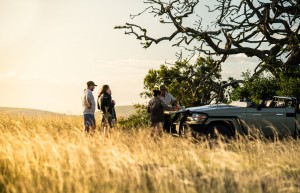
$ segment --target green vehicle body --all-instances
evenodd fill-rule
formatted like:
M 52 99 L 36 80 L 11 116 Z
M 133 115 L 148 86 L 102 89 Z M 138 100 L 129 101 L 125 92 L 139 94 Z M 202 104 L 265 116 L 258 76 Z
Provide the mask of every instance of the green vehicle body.
M 213 128 L 219 131 L 219 133 L 230 136 L 243 135 L 248 135 L 255 130 L 268 137 L 272 137 L 276 136 L 280 137 L 287 136 L 297 136 L 300 132 L 300 116 L 299 103 L 295 97 L 281 97 L 277 96 L 269 101 L 264 101 L 264 104 L 259 105 L 255 105 L 251 102 L 236 101 L 229 104 L 221 104 L 209 105 L 184 109 L 176 112 L 183 115 L 179 123 L 176 124 L 179 131 L 186 130 L 190 130 L 194 132 L 206 134 L 210 133 Z

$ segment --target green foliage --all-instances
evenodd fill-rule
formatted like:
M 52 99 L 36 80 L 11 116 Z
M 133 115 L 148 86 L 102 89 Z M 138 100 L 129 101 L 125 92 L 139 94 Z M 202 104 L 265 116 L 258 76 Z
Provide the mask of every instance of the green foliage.
M 171 66 L 161 65 L 159 70 L 151 69 L 144 79 L 144 89 L 146 90 L 142 95 L 146 97 L 151 97 L 151 91 L 157 87 L 163 84 L 167 86 L 170 93 L 178 100 L 181 105 L 188 106 L 194 106 L 208 104 L 211 100 L 219 95 L 221 87 L 223 83 L 221 75 L 221 69 L 220 65 L 211 58 L 205 58 L 199 57 L 195 63 L 191 64 L 186 60 L 176 62 L 175 64 Z M 221 93 L 223 94 L 223 89 Z
M 254 102 L 258 103 L 260 99 L 266 99 L 266 98 L 278 95 L 281 96 L 295 96 L 299 98 L 300 92 L 300 78 L 287 75 L 281 73 L 280 77 L 277 78 L 272 75 L 268 74 L 267 75 L 261 74 L 255 77 L 251 77 L 250 71 L 245 72 L 247 73 L 243 73 L 242 77 L 244 78 L 244 82 L 242 86 L 238 86 L 237 88 L 233 90 L 231 97 L 232 100 L 237 100 L 245 98 L 249 99 Z
M 260 99 L 263 99 L 276 95 L 276 91 L 280 89 L 279 88 L 276 80 L 273 76 L 269 75 L 264 76 L 263 74 L 262 74 L 258 76 L 253 79 L 251 79 L 251 75 L 250 71 L 246 71 L 248 72 L 242 74 L 242 76 L 244 80 L 244 82 L 242 86 L 238 86 L 237 88 L 233 90 L 231 97 L 232 100 L 237 100 L 245 98 L 249 99 L 254 102 L 258 103 Z
M 127 118 L 120 118 L 118 122 L 120 125 L 121 126 L 127 129 L 130 128 L 137 128 L 146 127 L 150 126 L 150 117 L 148 112 L 147 111 L 147 106 L 145 105 L 138 104 L 134 105 L 135 109 L 135 113 L 131 115 Z
M 290 77 L 282 75 L 280 77 L 280 81 L 278 83 L 279 88 L 280 88 L 277 92 L 278 95 L 287 96 L 294 96 L 300 98 L 300 77 Z

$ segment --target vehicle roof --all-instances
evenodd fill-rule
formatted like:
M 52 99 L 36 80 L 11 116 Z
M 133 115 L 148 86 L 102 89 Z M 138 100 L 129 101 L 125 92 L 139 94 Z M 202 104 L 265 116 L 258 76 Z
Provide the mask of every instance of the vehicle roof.
M 239 106 L 228 104 L 213 104 L 211 105 L 207 105 L 195 107 L 191 107 L 186 109 L 187 110 L 193 111 L 214 110 L 218 109 L 231 108 L 240 108 L 245 106 Z
M 284 96 L 274 96 L 274 98 L 284 99 L 288 99 L 293 100 L 294 98 L 294 100 L 298 98 L 294 97 Z

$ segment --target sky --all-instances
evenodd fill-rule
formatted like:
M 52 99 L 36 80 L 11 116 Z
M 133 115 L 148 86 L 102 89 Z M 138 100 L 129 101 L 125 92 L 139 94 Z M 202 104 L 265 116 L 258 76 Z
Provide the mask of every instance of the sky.
M 0 107 L 33 108 L 68 114 L 81 114 L 81 96 L 87 81 L 92 80 L 99 85 L 93 93 L 96 97 L 102 84 L 109 84 L 112 90 L 114 98 L 118 105 L 129 105 L 146 102 L 139 95 L 143 90 L 143 79 L 150 68 L 157 69 L 163 63 L 176 60 L 175 53 L 180 49 L 172 47 L 170 42 L 166 42 L 152 46 L 148 49 L 143 49 L 139 41 L 132 36 L 124 35 L 124 31 L 114 29 L 115 26 L 124 24 L 128 22 L 140 24 L 146 27 L 151 34 L 156 37 L 171 34 L 173 27 L 159 24 L 159 18 L 154 18 L 147 14 L 131 21 L 130 14 L 134 14 L 144 9 L 146 5 L 140 0 L 112 0 L 108 1 L 96 0 L 0 0 Z M 238 78 L 243 71 L 254 68 L 256 61 L 243 55 L 237 55 L 230 58 L 222 67 L 224 77 L 231 76 Z M 207 14 L 207 8 L 201 3 L 196 10 L 203 14 L 204 21 L 210 21 L 214 15 Z

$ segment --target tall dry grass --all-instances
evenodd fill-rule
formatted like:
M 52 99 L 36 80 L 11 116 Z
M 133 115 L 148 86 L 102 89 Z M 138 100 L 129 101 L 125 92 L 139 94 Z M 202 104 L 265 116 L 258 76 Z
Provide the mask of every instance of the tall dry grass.
M 103 192 L 107 193 L 112 192 L 187 192 L 191 193 L 196 192 L 237 192 L 241 193 L 246 192 L 300 192 L 300 141 L 292 140 L 287 140 L 276 142 L 265 142 L 258 140 L 252 140 L 242 139 L 228 143 L 219 142 L 212 147 L 210 143 L 206 141 L 196 143 L 189 139 L 175 138 L 165 135 L 162 140 L 156 142 L 149 137 L 149 129 L 142 129 L 134 131 L 114 130 L 109 137 L 98 133 L 91 138 L 82 133 L 82 120 L 78 117 L 48 117 L 38 118 L 15 117 L 0 115 L 0 192 L 14 192 L 18 193 L 27 192 L 69 192 L 74 193 Z

